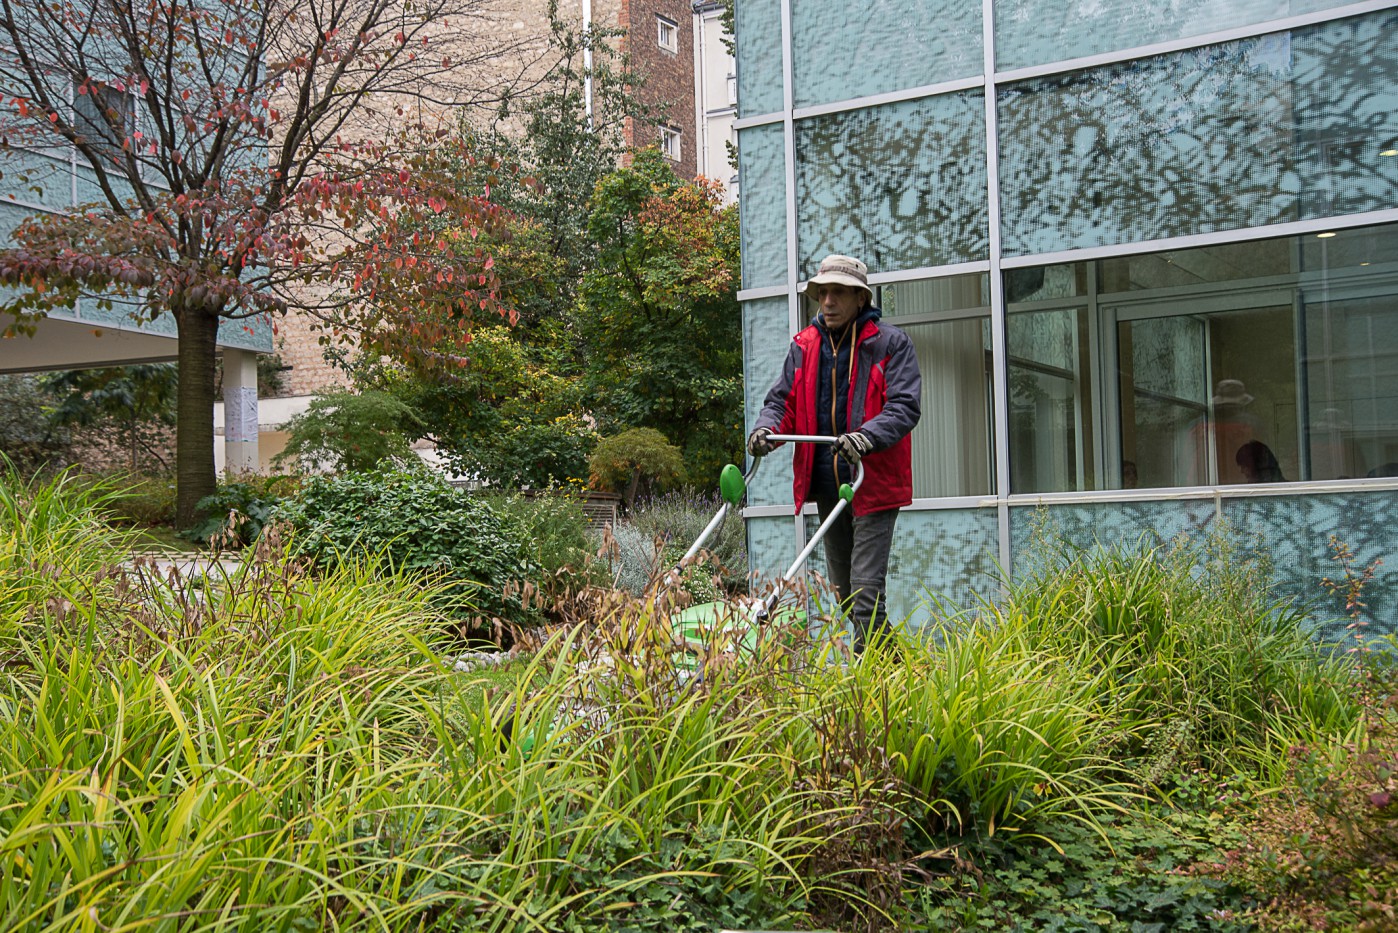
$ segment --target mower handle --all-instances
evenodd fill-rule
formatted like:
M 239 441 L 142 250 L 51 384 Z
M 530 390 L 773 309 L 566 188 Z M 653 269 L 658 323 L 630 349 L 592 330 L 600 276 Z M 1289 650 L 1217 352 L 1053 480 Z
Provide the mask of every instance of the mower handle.
M 791 565 L 781 579 L 787 582 L 793 581 L 808 558 L 841 511 L 852 506 L 853 498 L 865 478 L 865 468 L 861 459 L 856 465 L 854 483 L 841 486 L 839 500 Z M 833 445 L 837 440 L 835 436 L 773 434 L 766 436 L 768 441 Z M 768 595 L 763 601 L 755 618 L 759 625 L 765 624 L 781 594 L 778 589 Z M 756 456 L 753 471 L 755 471 L 762 458 Z

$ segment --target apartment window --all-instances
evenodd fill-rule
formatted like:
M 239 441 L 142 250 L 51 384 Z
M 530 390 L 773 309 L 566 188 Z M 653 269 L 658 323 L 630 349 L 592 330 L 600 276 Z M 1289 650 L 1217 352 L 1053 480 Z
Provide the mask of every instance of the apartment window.
M 727 101 L 729 105 L 735 105 L 737 102 L 737 79 L 735 74 L 729 74 L 726 81 L 727 87 Z
M 136 116 L 133 96 L 108 86 L 88 86 L 86 93 L 76 93 L 74 99 L 75 121 L 79 132 L 102 156 L 111 161 L 123 160 L 123 144 L 134 133 Z
M 663 154 L 668 158 L 674 161 L 678 161 L 682 158 L 681 139 L 681 134 L 679 130 L 671 127 L 660 127 L 660 143 Z
M 657 37 L 658 45 L 663 49 L 673 52 L 678 52 L 678 27 L 677 23 L 663 16 L 657 15 Z

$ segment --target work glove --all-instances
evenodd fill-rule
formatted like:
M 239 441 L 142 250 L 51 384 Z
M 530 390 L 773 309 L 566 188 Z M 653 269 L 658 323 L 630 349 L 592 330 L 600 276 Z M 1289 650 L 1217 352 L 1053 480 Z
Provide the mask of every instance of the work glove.
M 835 449 L 839 456 L 852 465 L 857 465 L 863 457 L 872 451 L 873 443 L 863 432 L 850 432 L 839 436 L 834 443 Z
M 747 441 L 747 451 L 754 457 L 762 457 L 776 449 L 777 445 L 767 439 L 772 432 L 771 428 L 758 428 L 752 432 Z

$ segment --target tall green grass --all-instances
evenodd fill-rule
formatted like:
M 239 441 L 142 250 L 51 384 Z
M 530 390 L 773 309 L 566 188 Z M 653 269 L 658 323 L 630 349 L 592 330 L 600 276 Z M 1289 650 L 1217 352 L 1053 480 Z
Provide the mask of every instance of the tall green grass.
M 123 538 L 101 522 L 102 492 L 11 480 L 0 484 L 0 619 L 6 627 L 0 689 L 0 928 L 30 930 L 649 930 L 827 924 L 841 928 L 887 928 L 903 890 L 920 871 L 945 870 L 987 836 L 1042 833 L 1064 818 L 1090 825 L 1144 793 L 1160 736 L 1191 735 L 1182 753 L 1217 761 L 1239 747 L 1261 759 L 1288 735 L 1341 735 L 1360 727 L 1345 689 L 1352 672 L 1291 630 L 1297 621 L 1230 579 L 1214 582 L 1165 552 L 1074 557 L 1003 601 L 944 616 L 926 636 L 852 665 L 839 645 L 796 632 L 770 633 L 756 654 L 714 655 L 700 681 L 675 663 L 664 606 L 635 604 L 553 636 L 531 658 L 515 661 L 513 687 L 491 691 L 449 669 L 423 636 L 438 629 L 432 591 L 372 560 L 310 572 L 267 534 L 238 570 L 189 581 L 123 559 Z
M 1124 759 L 1189 756 L 1205 767 L 1226 769 L 1269 746 L 1276 724 L 1289 723 L 1330 735 L 1345 735 L 1357 726 L 1361 710 L 1353 691 L 1357 672 L 1353 659 L 1313 640 L 1304 607 L 1273 593 L 1264 567 L 1238 558 L 1225 532 L 1202 545 L 1162 547 L 1139 544 L 1081 550 L 1064 547 L 1034 575 L 1011 585 L 1008 598 L 985 612 L 996 624 L 1019 630 L 1031 650 L 1079 657 L 1097 674 L 1126 741 L 1116 750 Z

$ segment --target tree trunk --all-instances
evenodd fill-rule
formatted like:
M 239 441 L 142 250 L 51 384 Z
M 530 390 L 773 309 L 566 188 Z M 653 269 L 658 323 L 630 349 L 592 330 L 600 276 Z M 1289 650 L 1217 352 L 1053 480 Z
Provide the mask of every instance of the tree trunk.
M 219 316 L 209 309 L 184 309 L 176 315 L 179 342 L 178 351 L 177 440 L 176 465 L 177 487 L 176 524 L 181 529 L 190 528 L 205 516 L 197 509 L 197 502 L 216 491 L 213 416 L 216 345 Z

